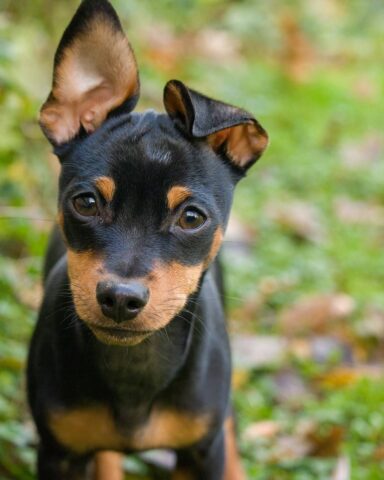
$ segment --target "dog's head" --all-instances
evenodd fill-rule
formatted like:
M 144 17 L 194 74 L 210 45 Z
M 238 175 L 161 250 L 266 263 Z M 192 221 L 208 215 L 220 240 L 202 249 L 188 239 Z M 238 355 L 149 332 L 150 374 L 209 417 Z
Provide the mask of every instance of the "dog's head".
M 246 111 L 201 95 L 175 80 L 168 82 L 164 91 L 165 115 L 150 111 L 140 114 L 132 112 L 139 97 L 139 78 L 134 55 L 115 12 L 107 0 L 84 0 L 66 30 L 55 55 L 52 91 L 40 112 L 40 124 L 45 134 L 53 145 L 62 165 L 59 196 L 59 221 L 68 249 L 68 271 L 76 310 L 79 316 L 102 342 L 120 345 L 134 345 L 153 332 L 166 326 L 185 305 L 189 297 L 198 289 L 201 278 L 219 250 L 228 218 L 235 184 L 261 155 L 267 144 L 267 134 L 257 121 Z

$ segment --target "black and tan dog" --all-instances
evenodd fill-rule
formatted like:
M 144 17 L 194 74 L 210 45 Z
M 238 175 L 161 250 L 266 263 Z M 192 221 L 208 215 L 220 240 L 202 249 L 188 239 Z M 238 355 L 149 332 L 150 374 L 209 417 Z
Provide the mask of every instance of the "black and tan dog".
M 30 350 L 28 372 L 29 401 L 39 434 L 38 475 L 39 480 L 84 479 L 90 474 L 96 479 L 113 480 L 122 478 L 118 455 L 107 451 L 128 453 L 156 448 L 175 449 L 178 462 L 172 479 L 237 480 L 244 477 L 236 449 L 229 399 L 231 370 L 228 342 L 215 261 L 227 223 L 235 185 L 268 145 L 266 132 L 247 111 L 204 97 L 178 81 L 169 81 L 164 90 L 165 115 L 150 111 L 140 114 L 132 112 L 139 97 L 139 82 L 135 59 L 115 12 L 107 0 L 84 0 L 61 39 L 55 58 L 52 90 L 41 111 L 40 123 L 62 165 L 59 188 L 59 230 L 53 234 L 46 262 L 45 296 Z

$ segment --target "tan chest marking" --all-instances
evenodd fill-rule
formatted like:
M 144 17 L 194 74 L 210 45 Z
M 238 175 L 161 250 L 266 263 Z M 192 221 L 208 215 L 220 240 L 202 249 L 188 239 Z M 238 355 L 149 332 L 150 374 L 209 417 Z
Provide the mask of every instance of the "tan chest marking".
M 123 450 L 127 449 L 140 450 L 159 448 L 180 448 L 196 443 L 208 433 L 210 424 L 209 415 L 195 416 L 185 412 L 166 410 L 154 410 L 146 423 L 127 435 L 123 434 L 118 430 L 108 409 L 99 406 L 83 408 L 69 411 L 58 411 L 51 414 L 49 420 L 50 427 L 57 440 L 64 446 L 78 453 L 83 453 L 99 449 Z
M 120 450 L 123 446 L 122 439 L 116 428 L 112 418 L 107 409 L 102 407 L 89 407 L 66 411 L 58 411 L 51 414 L 49 420 L 50 427 L 57 440 L 64 446 L 76 452 L 81 453 L 98 449 L 113 449 Z
M 132 438 L 132 443 L 136 449 L 147 449 L 167 447 L 170 448 L 181 448 L 196 443 L 206 435 L 209 429 L 210 424 L 208 415 L 194 416 L 184 412 L 155 410 L 151 415 L 146 425 L 135 432 Z

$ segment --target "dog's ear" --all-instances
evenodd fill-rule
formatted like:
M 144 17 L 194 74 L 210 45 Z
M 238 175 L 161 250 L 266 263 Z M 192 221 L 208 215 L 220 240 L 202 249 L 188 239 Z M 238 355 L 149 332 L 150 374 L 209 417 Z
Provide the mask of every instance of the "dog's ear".
M 268 143 L 268 136 L 266 132 L 251 114 L 243 110 L 219 101 L 214 100 L 188 88 L 181 82 L 176 80 L 172 80 L 166 84 L 164 92 L 164 105 L 169 116 L 180 125 L 182 129 L 195 138 L 205 138 L 216 153 L 223 153 L 234 167 L 244 172 L 261 156 Z
M 135 57 L 115 11 L 107 0 L 84 0 L 81 4 L 64 33 L 55 55 L 52 90 L 48 98 L 41 109 L 39 122 L 47 138 L 55 145 L 60 145 L 74 138 L 83 128 L 85 132 L 91 133 L 100 126 L 109 113 L 126 102 L 126 107 L 132 111 L 137 102 L 139 94 L 139 80 Z

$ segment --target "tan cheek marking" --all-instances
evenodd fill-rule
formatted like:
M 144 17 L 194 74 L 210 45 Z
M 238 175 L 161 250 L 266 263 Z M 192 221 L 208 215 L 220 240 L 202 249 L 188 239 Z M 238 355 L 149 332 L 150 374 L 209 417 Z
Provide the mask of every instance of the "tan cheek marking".
M 223 480 L 246 480 L 245 472 L 241 462 L 237 447 L 235 428 L 234 421 L 232 417 L 228 417 L 224 424 L 225 444 L 225 471 Z
M 97 255 L 90 251 L 82 252 L 76 252 L 69 249 L 67 255 L 68 271 L 71 287 L 76 310 L 80 318 L 84 320 L 94 321 L 100 315 L 100 311 L 96 297 L 96 287 L 98 283 L 103 277 L 103 264 L 101 259 Z
M 98 448 L 113 449 L 118 449 L 122 448 L 122 440 L 107 409 L 102 407 L 89 407 L 76 410 L 61 412 L 56 412 L 50 415 L 49 424 L 52 431 L 57 440 L 64 446 L 78 453 L 85 453 Z
M 116 188 L 115 182 L 114 181 L 111 177 L 101 176 L 102 177 L 98 177 L 95 181 L 96 186 L 107 202 L 111 202 L 113 198 Z
M 148 278 L 147 284 L 150 289 L 150 300 L 148 305 L 140 318 L 143 325 L 149 328 L 161 328 L 167 325 L 174 316 L 181 311 L 184 306 L 188 296 L 194 292 L 198 285 L 200 277 L 203 271 L 203 264 L 199 264 L 194 266 L 186 266 L 175 262 L 166 265 L 162 264 L 158 264 L 151 273 Z
M 124 477 L 122 465 L 122 455 L 116 452 L 110 452 L 106 451 L 97 453 L 95 457 L 95 465 L 94 480 L 124 480 Z
M 223 231 L 221 227 L 218 227 L 214 234 L 213 239 L 210 250 L 205 262 L 205 267 L 206 267 L 213 261 L 217 254 L 221 246 L 223 239 Z
M 189 189 L 185 187 L 181 186 L 174 186 L 168 191 L 167 195 L 167 199 L 168 209 L 173 210 L 184 201 L 191 196 L 191 193 Z
M 131 444 L 137 449 L 170 448 L 182 448 L 197 443 L 208 433 L 210 425 L 209 415 L 195 416 L 185 413 L 174 411 L 157 411 L 155 410 L 145 426 L 135 433 Z

